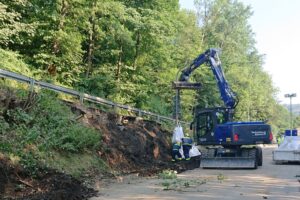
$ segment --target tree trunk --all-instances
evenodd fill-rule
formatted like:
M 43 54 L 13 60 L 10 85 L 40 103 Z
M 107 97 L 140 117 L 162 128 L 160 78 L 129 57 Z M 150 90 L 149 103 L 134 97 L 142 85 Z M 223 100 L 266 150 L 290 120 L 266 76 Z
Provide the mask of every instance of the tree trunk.
M 92 72 L 94 52 L 95 44 L 95 31 L 96 33 L 95 26 L 96 28 L 95 21 L 95 16 L 94 7 L 96 6 L 96 2 L 95 1 L 92 3 L 92 7 L 93 11 L 91 17 L 89 19 L 90 27 L 91 25 L 89 32 L 89 39 L 87 59 L 87 63 L 86 78 L 88 78 L 91 72 Z
M 118 59 L 116 73 L 116 80 L 119 81 L 120 80 L 120 76 L 122 63 L 122 55 L 123 53 L 122 46 L 121 44 L 120 49 L 119 58 Z
M 133 68 L 135 71 L 137 59 L 139 55 L 139 51 L 141 40 L 141 35 L 139 31 L 138 30 L 136 38 L 135 53 L 133 64 Z
M 65 17 L 68 12 L 69 5 L 68 4 L 67 0 L 62 0 L 62 5 L 60 11 L 60 20 L 58 26 L 58 30 L 63 30 L 64 28 Z M 60 46 L 59 42 L 57 38 L 54 38 L 54 40 L 52 48 L 52 53 L 56 56 L 60 51 Z M 55 63 L 52 62 L 52 63 L 48 65 L 47 69 L 49 74 L 53 76 L 55 76 L 57 71 Z

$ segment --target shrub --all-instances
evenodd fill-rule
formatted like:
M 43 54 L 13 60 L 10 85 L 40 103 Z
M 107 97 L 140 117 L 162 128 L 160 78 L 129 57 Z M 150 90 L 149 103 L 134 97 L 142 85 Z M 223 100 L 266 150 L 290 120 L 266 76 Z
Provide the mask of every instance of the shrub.
M 171 170 L 164 170 L 163 172 L 159 173 L 159 178 L 166 179 L 176 179 L 177 177 L 177 171 Z
M 35 98 L 33 106 L 30 106 L 30 109 L 24 109 L 22 102 L 26 102 L 27 95 L 22 95 L 22 97 L 14 95 L 12 101 L 16 102 L 14 107 L 7 107 L 0 112 L 0 151 L 8 155 L 13 154 L 15 158 L 20 158 L 20 164 L 34 175 L 38 171 L 39 167 L 47 166 L 47 163 L 43 163 L 43 157 L 41 156 L 51 152 L 56 152 L 64 154 L 71 153 L 88 153 L 93 151 L 99 147 L 101 138 L 100 133 L 94 129 L 90 128 L 78 123 L 74 120 L 75 116 L 71 111 L 69 107 L 57 99 L 57 94 L 50 91 L 41 91 Z
M 74 117 L 69 107 L 68 107 L 61 102 L 57 100 L 55 94 L 51 92 L 46 92 L 41 94 L 41 97 L 38 104 L 31 113 L 34 119 L 33 121 L 34 127 L 31 128 L 33 134 L 39 131 L 40 139 L 44 140 L 41 141 L 44 146 L 58 150 L 66 151 L 71 152 L 77 152 L 81 151 L 85 149 L 93 149 L 99 146 L 101 137 L 100 138 L 100 133 L 93 129 L 89 128 L 77 123 L 72 120 Z

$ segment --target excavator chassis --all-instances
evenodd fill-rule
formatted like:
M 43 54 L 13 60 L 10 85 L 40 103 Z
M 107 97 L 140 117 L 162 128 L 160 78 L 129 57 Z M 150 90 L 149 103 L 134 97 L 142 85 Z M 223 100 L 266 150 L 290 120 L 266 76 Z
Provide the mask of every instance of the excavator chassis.
M 202 150 L 202 155 L 200 167 L 205 168 L 210 168 L 233 169 L 257 169 L 257 167 L 262 165 L 262 152 L 260 147 L 255 147 L 257 148 L 241 148 L 237 149 L 215 148 L 210 148 L 203 151 Z

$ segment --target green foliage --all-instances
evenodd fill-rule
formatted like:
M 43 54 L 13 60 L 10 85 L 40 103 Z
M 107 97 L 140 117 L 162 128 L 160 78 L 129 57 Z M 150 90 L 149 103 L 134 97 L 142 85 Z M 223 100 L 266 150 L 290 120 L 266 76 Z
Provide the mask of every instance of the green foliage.
M 178 191 L 182 192 L 189 188 L 195 188 L 199 186 L 207 183 L 207 181 L 206 179 L 200 180 L 201 179 L 194 180 L 176 179 L 172 180 L 166 180 L 160 184 L 163 186 L 163 190 L 171 190 Z
M 99 146 L 100 138 L 100 134 L 95 131 L 72 121 L 72 114 L 68 107 L 65 106 L 52 95 L 42 93 L 37 106 L 35 106 L 33 110 L 28 113 L 20 108 L 6 111 L 7 120 L 14 129 L 16 134 L 16 139 L 25 144 L 32 144 L 37 145 L 38 148 L 47 149 L 53 149 L 71 152 L 83 151 L 85 149 L 93 149 Z
M 177 172 L 173 170 L 165 170 L 162 172 L 158 174 L 159 178 L 164 179 L 176 179 L 177 177 Z
M 32 34 L 33 28 L 33 26 L 29 24 L 25 23 L 24 24 L 21 20 L 22 16 L 21 11 L 27 4 L 28 6 L 27 0 L 19 0 L 9 1 L 1 0 L 0 3 L 0 46 L 1 48 L 6 47 L 13 44 L 23 43 L 24 40 L 21 36 Z
M 24 75 L 31 76 L 31 71 L 28 65 L 22 60 L 22 56 L 17 53 L 12 51 L 6 50 L 0 48 L 0 67 L 1 69 L 5 69 L 14 72 L 19 73 Z
M 35 125 L 33 125 L 30 133 L 34 135 L 38 133 L 41 138 L 43 138 L 42 145 L 47 147 L 65 151 L 74 152 L 82 151 L 86 148 L 92 149 L 96 148 L 99 144 L 100 140 L 100 134 L 93 130 L 85 127 L 79 124 L 72 121 L 72 114 L 68 107 L 67 107 L 57 100 L 55 94 L 42 93 L 39 100 L 38 105 L 30 112 L 35 118 L 30 122 Z
M 220 172 L 217 176 L 217 180 L 220 182 L 223 182 L 224 181 L 226 177 L 221 173 Z
M 107 98 L 112 94 L 117 93 L 117 90 L 114 79 L 108 74 L 99 72 L 97 74 L 85 79 L 80 83 L 78 83 L 77 88 L 79 88 L 80 91 L 85 91 L 83 92 L 88 93 L 97 96 Z
M 12 153 L 20 158 L 20 164 L 34 175 L 41 166 L 41 162 L 45 156 L 41 156 L 54 151 L 62 153 L 76 153 L 93 152 L 99 147 L 101 140 L 100 132 L 82 125 L 73 120 L 75 117 L 69 108 L 56 98 L 56 93 L 52 92 L 43 92 L 43 91 L 37 95 L 35 105 L 29 109 L 25 110 L 22 105 L 22 102 L 26 102 L 25 99 L 16 99 L 16 106 L 12 108 L 8 107 L 4 107 L 0 114 L 0 151 L 10 155 Z M 48 166 L 45 162 L 43 167 Z
M 6 122 L 3 116 L 0 116 L 0 134 L 4 134 L 8 129 L 9 131 L 9 123 Z
M 108 171 L 108 166 L 96 155 L 91 155 L 91 154 L 87 152 L 79 153 L 61 153 L 54 151 L 50 151 L 52 152 L 43 152 L 40 156 L 41 160 L 45 163 L 47 167 L 59 170 L 65 172 L 74 176 L 77 178 L 81 177 L 85 171 L 93 169 L 95 171 Z
M 20 163 L 22 167 L 30 172 L 32 176 L 36 176 L 38 172 L 41 167 L 40 163 L 39 159 L 40 160 L 39 156 L 34 152 L 30 151 L 26 151 L 24 152 L 19 152 L 19 154 L 21 158 Z
M 222 48 L 221 58 L 224 71 L 231 88 L 237 93 L 240 101 L 236 109 L 235 120 L 244 121 L 269 120 L 275 133 L 280 132 L 288 126 L 286 115 L 288 114 L 277 101 L 275 97 L 277 90 L 273 85 L 271 77 L 262 69 L 264 57 L 256 50 L 254 34 L 248 21 L 252 14 L 251 8 L 238 1 L 230 0 L 195 0 L 197 11 L 180 10 L 178 0 L 165 1 L 161 0 L 138 1 L 120 0 L 59 0 L 55 1 L 25 0 L 16 0 L 10 1 L 0 0 L 0 67 L 26 75 L 34 75 L 48 81 L 75 88 L 80 91 L 109 99 L 118 102 L 165 115 L 172 116 L 174 92 L 171 88 L 171 82 L 175 80 L 178 71 L 188 64 L 199 54 L 209 48 Z M 67 115 L 61 117 L 50 117 L 48 112 L 31 111 L 38 116 L 21 123 L 32 126 L 31 138 L 43 138 L 45 133 L 49 133 L 47 139 L 49 148 L 56 148 L 60 150 L 80 151 L 86 147 L 79 142 L 77 130 L 84 131 L 74 125 Z M 200 69 L 195 71 L 191 78 L 190 82 L 200 82 L 203 86 L 201 90 L 196 92 L 183 91 L 181 95 L 182 116 L 184 120 L 192 120 L 191 109 L 197 104 L 203 107 L 223 106 L 215 80 L 209 68 L 203 65 Z M 86 146 L 93 146 L 90 141 L 95 140 L 92 133 L 86 132 L 89 137 Z M 57 106 L 48 102 L 44 107 L 48 109 Z M 16 116 L 28 114 L 15 111 Z M 63 140 L 55 141 L 54 137 L 63 137 Z M 41 119 L 43 113 L 50 121 Z M 52 110 L 55 114 L 60 113 L 56 110 Z M 21 127 L 15 127 L 21 132 Z

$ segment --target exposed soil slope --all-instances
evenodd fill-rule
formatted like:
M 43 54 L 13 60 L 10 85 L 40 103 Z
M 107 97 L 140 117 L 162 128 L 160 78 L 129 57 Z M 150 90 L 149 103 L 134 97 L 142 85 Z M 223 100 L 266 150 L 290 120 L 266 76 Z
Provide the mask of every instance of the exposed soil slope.
M 84 187 L 81 182 L 70 176 L 62 173 L 56 172 L 52 170 L 42 171 L 39 172 L 36 177 L 32 178 L 25 170 L 13 164 L 8 160 L 2 157 L 0 159 L 0 199 L 41 200 L 39 199 L 52 200 L 76 200 L 87 199 L 87 198 L 95 195 L 95 190 Z
M 14 158 L 8 158 L 0 149 L 0 199 L 26 199 L 65 200 L 86 199 L 94 195 L 95 191 L 86 187 L 79 181 L 69 175 L 64 174 L 51 169 L 38 170 L 34 177 L 26 170 L 19 165 L 18 162 L 14 162 Z M 6 88 L 0 88 L 0 117 L 5 121 L 7 117 L 7 111 L 19 108 L 26 109 L 31 104 L 28 102 L 32 100 L 30 95 L 27 100 L 22 100 L 17 98 L 14 90 Z M 0 143 L 2 149 L 6 144 Z M 0 140 L 4 136 L 0 133 Z M 11 123 L 8 119 L 6 123 Z M 10 141 L 14 141 L 12 137 Z
M 128 173 L 138 173 L 142 175 L 150 175 L 164 169 L 175 169 L 179 171 L 185 170 L 187 166 L 180 164 L 175 164 L 170 162 L 171 158 L 170 154 L 171 150 L 170 141 L 171 133 L 163 129 L 160 124 L 152 121 L 147 121 L 140 118 L 127 116 L 120 116 L 116 114 L 108 113 L 92 108 L 85 108 L 79 105 L 71 104 L 72 110 L 78 115 L 82 115 L 81 121 L 89 126 L 100 130 L 103 136 L 103 147 L 99 150 L 99 154 L 110 166 L 112 168 L 119 172 Z
M 179 172 L 196 167 L 193 162 L 179 163 L 175 164 L 171 162 L 170 152 L 171 150 L 170 141 L 171 133 L 161 128 L 160 124 L 152 121 L 146 121 L 136 117 L 121 116 L 92 108 L 87 108 L 79 104 L 67 102 L 66 103 L 77 117 L 78 123 L 83 123 L 87 126 L 97 129 L 102 135 L 102 145 L 97 153 L 118 175 L 122 174 L 135 173 L 144 176 L 152 175 L 165 169 L 173 169 Z M 28 172 L 19 166 L 14 164 L 0 152 L 0 199 L 63 199 L 67 200 L 80 199 L 85 199 L 91 196 L 95 195 L 95 191 L 84 186 L 81 182 L 70 176 L 50 169 L 41 171 L 34 178 L 30 176 Z M 0 107 L 8 109 L 14 109 L 17 107 L 23 107 L 28 104 L 26 100 L 18 100 L 12 91 L 1 90 L 0 99 Z M 92 174 L 91 177 L 103 177 L 95 175 Z

